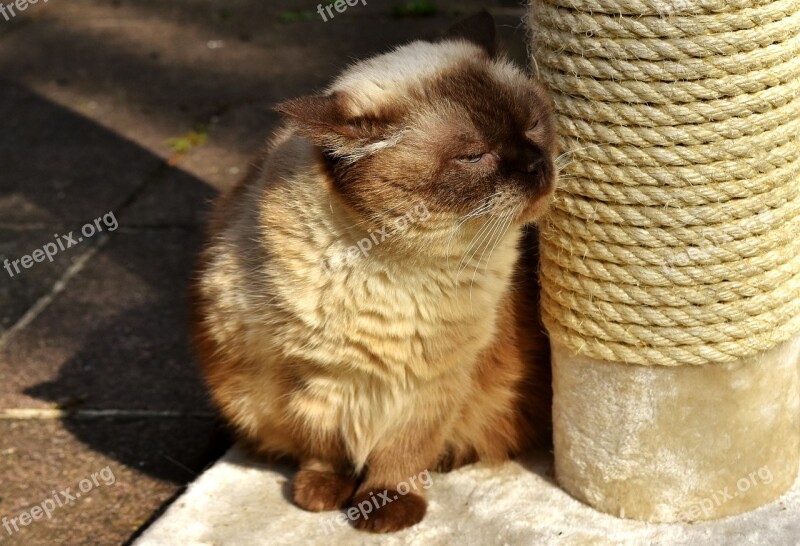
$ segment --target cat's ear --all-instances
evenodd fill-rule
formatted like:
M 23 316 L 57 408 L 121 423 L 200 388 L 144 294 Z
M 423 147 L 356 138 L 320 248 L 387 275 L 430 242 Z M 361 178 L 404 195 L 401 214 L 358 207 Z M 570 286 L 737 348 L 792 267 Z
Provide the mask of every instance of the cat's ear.
M 384 139 L 388 128 L 388 122 L 373 118 L 354 116 L 350 113 L 344 96 L 340 93 L 335 92 L 331 94 L 308 96 L 290 100 L 277 105 L 275 110 L 294 122 L 299 133 L 311 139 L 315 143 L 328 148 L 344 147 L 355 141 L 362 143 Z
M 445 40 L 463 39 L 469 41 L 478 45 L 486 51 L 490 57 L 495 57 L 497 52 L 496 23 L 494 17 L 485 9 L 457 23 L 448 31 L 444 37 Z

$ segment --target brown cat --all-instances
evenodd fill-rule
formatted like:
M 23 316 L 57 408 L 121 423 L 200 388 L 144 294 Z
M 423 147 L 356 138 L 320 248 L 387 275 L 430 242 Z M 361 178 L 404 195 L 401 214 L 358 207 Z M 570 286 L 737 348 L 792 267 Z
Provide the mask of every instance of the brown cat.
M 292 100 L 276 107 L 288 120 L 247 180 L 218 202 L 194 289 L 196 339 L 203 370 L 216 404 L 246 440 L 265 455 L 294 457 L 300 465 L 292 490 L 296 504 L 314 512 L 366 504 L 380 494 L 385 500 L 355 522 L 358 527 L 378 532 L 396 531 L 421 521 L 427 505 L 418 486 L 398 487 L 426 470 L 453 468 L 476 460 L 503 461 L 535 442 L 548 442 L 550 394 L 549 347 L 538 318 L 535 230 L 525 227 L 546 210 L 555 182 L 556 137 L 551 103 L 542 87 L 495 53 L 494 20 L 484 12 L 464 22 L 438 43 L 417 41 L 357 64 L 343 73 L 324 94 Z

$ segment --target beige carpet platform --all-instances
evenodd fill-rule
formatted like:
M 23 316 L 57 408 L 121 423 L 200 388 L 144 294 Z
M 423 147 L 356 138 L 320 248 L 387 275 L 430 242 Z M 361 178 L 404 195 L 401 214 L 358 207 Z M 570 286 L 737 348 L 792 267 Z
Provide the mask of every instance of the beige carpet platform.
M 261 465 L 247 460 L 241 451 L 236 448 L 200 477 L 137 542 L 134 546 L 242 546 L 309 545 L 363 546 L 372 545 L 544 546 L 553 545 L 585 546 L 638 545 L 734 546 L 745 545 L 793 546 L 800 544 L 800 481 L 779 500 L 749 513 L 711 522 L 692 524 L 653 524 L 621 519 L 598 512 L 574 499 L 555 485 L 552 475 L 552 456 L 544 452 L 496 469 L 474 464 L 449 474 L 433 474 L 433 485 L 428 491 L 430 502 L 428 515 L 419 525 L 394 535 L 369 535 L 331 521 L 337 513 L 312 514 L 295 507 L 287 498 L 292 470 L 286 467 Z

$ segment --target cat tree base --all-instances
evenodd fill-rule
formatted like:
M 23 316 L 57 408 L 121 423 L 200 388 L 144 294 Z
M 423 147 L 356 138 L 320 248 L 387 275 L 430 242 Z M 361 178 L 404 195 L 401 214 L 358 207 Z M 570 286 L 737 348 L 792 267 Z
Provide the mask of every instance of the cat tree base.
M 581 357 L 556 344 L 553 349 L 554 423 L 556 479 L 568 493 L 598 510 L 622 517 L 655 522 L 670 522 L 708 520 L 746 512 L 774 500 L 789 489 L 797 476 L 800 453 L 800 335 L 759 356 L 735 363 L 672 367 L 623 365 Z

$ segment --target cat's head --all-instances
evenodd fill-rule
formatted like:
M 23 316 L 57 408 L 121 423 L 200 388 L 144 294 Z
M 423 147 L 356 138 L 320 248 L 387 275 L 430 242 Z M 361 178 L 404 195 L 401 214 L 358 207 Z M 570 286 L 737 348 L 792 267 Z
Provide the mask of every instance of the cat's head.
M 297 131 L 322 148 L 331 173 L 333 188 L 360 214 L 369 217 L 423 202 L 433 215 L 455 221 L 476 210 L 523 224 L 534 220 L 546 210 L 555 184 L 556 135 L 552 104 L 544 88 L 495 52 L 494 20 L 485 11 L 454 28 L 447 37 L 437 42 L 417 41 L 355 64 L 341 75 L 324 94 L 291 100 L 276 109 L 290 119 Z

